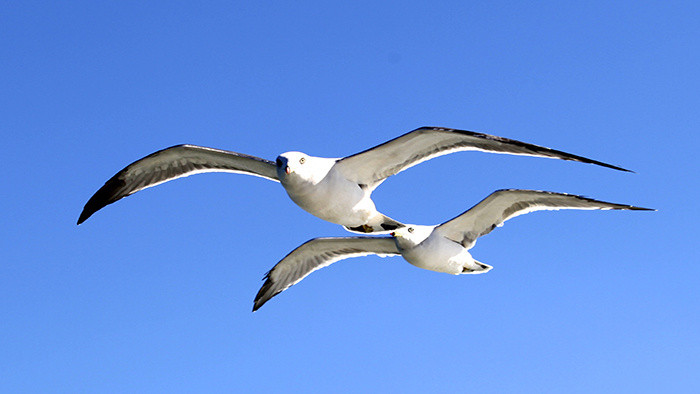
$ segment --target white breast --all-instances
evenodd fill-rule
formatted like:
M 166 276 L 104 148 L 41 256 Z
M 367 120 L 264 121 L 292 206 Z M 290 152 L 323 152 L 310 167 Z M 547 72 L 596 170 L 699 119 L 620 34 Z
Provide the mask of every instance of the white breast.
M 366 223 L 370 217 L 376 213 L 376 208 L 370 198 L 370 192 L 361 189 L 359 185 L 345 178 L 332 168 L 322 179 L 307 180 L 293 174 L 287 175 L 280 179 L 283 186 L 292 200 L 302 208 L 313 215 L 330 222 L 351 227 L 359 226 Z
M 408 262 L 415 266 L 428 270 L 452 274 L 461 274 L 463 270 L 463 264 L 471 258 L 467 250 L 461 245 L 438 235 L 432 234 L 428 238 L 412 249 L 404 251 L 403 256 Z

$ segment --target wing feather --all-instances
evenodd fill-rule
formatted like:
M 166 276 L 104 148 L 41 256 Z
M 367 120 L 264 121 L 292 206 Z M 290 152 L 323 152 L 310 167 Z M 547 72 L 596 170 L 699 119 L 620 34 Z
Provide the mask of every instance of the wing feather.
M 349 179 L 371 187 L 375 187 L 388 177 L 429 159 L 458 151 L 478 151 L 507 154 L 552 158 L 593 164 L 622 171 L 630 171 L 620 167 L 557 150 L 506 138 L 470 131 L 433 127 L 422 127 L 394 139 L 364 151 L 342 159 L 336 163 L 336 169 Z
M 501 225 L 507 220 L 517 216 L 536 211 L 545 210 L 575 209 L 584 210 L 651 210 L 651 209 L 600 201 L 577 195 L 531 190 L 504 189 L 494 192 L 476 205 L 462 214 L 440 225 L 436 229 L 440 234 L 468 248 L 472 247 L 478 237 L 488 234 L 496 227 Z
M 318 238 L 310 240 L 297 248 L 275 265 L 264 277 L 265 282 L 255 297 L 253 311 L 257 310 L 270 299 L 300 281 L 314 271 L 327 266 L 339 260 L 373 254 L 384 255 L 396 255 L 400 254 L 393 239 L 388 237 L 335 237 L 333 238 Z
M 175 179 L 199 173 L 212 172 L 222 172 L 243 173 L 278 181 L 275 163 L 261 158 L 234 152 L 192 145 L 179 145 L 158 151 L 132 163 L 120 171 L 107 181 L 87 202 L 78 220 L 79 225 L 100 209 L 138 191 Z

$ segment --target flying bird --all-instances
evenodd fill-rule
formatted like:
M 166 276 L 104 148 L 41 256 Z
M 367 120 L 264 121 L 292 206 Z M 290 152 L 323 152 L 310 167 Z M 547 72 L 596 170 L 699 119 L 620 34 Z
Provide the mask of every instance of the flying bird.
M 295 284 L 314 271 L 344 259 L 374 254 L 386 256 L 400 255 L 409 263 L 419 268 L 456 275 L 465 274 L 480 274 L 490 271 L 492 267 L 474 259 L 468 251 L 475 245 L 477 238 L 487 234 L 507 220 L 526 213 L 542 210 L 576 209 L 583 210 L 647 210 L 651 209 L 600 201 L 576 195 L 530 190 L 507 189 L 494 192 L 470 209 L 458 216 L 437 226 L 407 225 L 392 232 L 392 237 L 338 237 L 313 239 L 298 247 L 279 262 L 265 275 L 263 285 L 255 297 L 253 311 L 257 310 L 271 298 Z
M 89 199 L 79 217 L 77 224 L 81 224 L 93 214 L 104 207 L 136 192 L 175 179 L 204 172 L 227 172 L 248 174 L 280 182 L 291 199 L 302 208 L 313 215 L 330 222 L 341 225 L 350 231 L 363 233 L 386 232 L 400 228 L 404 225 L 378 212 L 370 194 L 388 177 L 429 159 L 454 152 L 471 150 L 498 153 L 553 158 L 588 163 L 623 171 L 630 171 L 620 167 L 557 150 L 496 136 L 475 132 L 435 127 L 422 127 L 389 141 L 359 153 L 343 158 L 329 158 L 315 157 L 299 152 L 287 152 L 278 156 L 275 162 L 249 155 L 228 151 L 192 145 L 179 145 L 155 152 L 127 166 L 111 178 Z

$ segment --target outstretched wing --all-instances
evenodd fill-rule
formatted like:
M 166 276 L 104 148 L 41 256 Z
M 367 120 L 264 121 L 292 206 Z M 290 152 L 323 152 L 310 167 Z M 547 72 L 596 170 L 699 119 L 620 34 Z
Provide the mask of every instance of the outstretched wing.
M 318 238 L 310 240 L 297 248 L 280 261 L 266 274 L 264 283 L 255 298 L 253 312 L 258 309 L 271 298 L 300 281 L 315 270 L 325 267 L 337 261 L 353 257 L 365 256 L 370 254 L 389 255 L 396 255 L 400 254 L 393 239 L 388 237 L 339 237 L 337 238 Z
M 224 172 L 243 173 L 278 181 L 275 163 L 271 161 L 248 155 L 227 151 L 191 145 L 177 145 L 151 154 L 129 165 L 120 171 L 105 183 L 87 202 L 76 224 L 82 223 L 98 210 L 122 198 L 149 187 L 178 178 L 205 172 Z
M 444 236 L 468 248 L 472 247 L 478 237 L 487 234 L 507 220 L 520 215 L 541 210 L 553 210 L 568 209 L 591 210 L 597 209 L 604 210 L 653 210 L 651 209 L 599 201 L 581 196 L 568 194 L 531 190 L 525 190 L 507 189 L 494 192 L 476 205 L 462 214 L 436 227 L 435 231 Z
M 339 160 L 336 164 L 336 169 L 349 179 L 371 187 L 375 187 L 388 177 L 415 165 L 432 158 L 454 152 L 471 150 L 498 153 L 553 158 L 594 164 L 622 171 L 630 171 L 620 167 L 560 151 L 519 141 L 476 132 L 435 127 L 422 127 L 382 144 L 351 156 Z

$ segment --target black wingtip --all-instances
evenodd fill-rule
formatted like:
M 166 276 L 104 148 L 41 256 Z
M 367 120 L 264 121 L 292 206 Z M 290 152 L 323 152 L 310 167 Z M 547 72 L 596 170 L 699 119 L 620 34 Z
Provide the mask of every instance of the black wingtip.
M 120 193 L 120 191 L 124 189 L 126 184 L 120 177 L 120 172 L 110 179 L 99 189 L 95 193 L 87 202 L 84 207 L 77 222 L 78 225 L 82 223 L 90 217 L 96 212 L 108 205 L 113 203 L 124 197 L 130 195 L 127 193 Z
M 95 209 L 91 209 L 91 208 L 95 208 L 91 206 L 90 201 L 88 201 L 82 211 L 77 221 L 77 225 L 79 225 L 86 221 L 88 218 L 92 216 L 92 214 L 96 212 L 99 208 Z
M 649 208 L 639 207 L 633 206 L 629 206 L 628 209 L 630 210 L 647 211 L 657 211 L 657 209 Z
M 252 312 L 257 311 L 269 298 L 261 302 L 261 300 L 267 291 L 268 291 L 272 284 L 269 278 L 270 272 L 269 270 L 263 278 L 264 282 L 263 285 L 256 295 L 254 301 Z
M 263 279 L 265 281 L 255 297 L 252 312 L 255 312 L 267 302 L 281 292 L 282 290 L 277 291 L 270 295 L 270 288 L 274 285 L 270 278 L 270 274 L 273 270 L 269 270 L 265 275 Z
M 79 225 L 85 221 L 89 216 L 90 215 L 85 215 L 84 211 L 83 211 L 77 221 L 76 225 Z
M 549 148 L 511 139 L 478 132 L 443 127 L 429 126 L 424 126 L 411 131 L 414 132 L 421 130 L 428 132 L 450 132 L 466 134 L 474 136 L 477 136 L 488 139 L 493 139 L 531 148 L 535 149 L 544 149 L 550 152 L 560 154 L 566 157 L 559 157 L 563 160 L 574 161 L 596 165 L 624 172 L 637 173 L 635 172 L 618 166 L 576 155 L 559 150 Z
M 259 308 L 260 309 L 268 300 L 275 296 L 273 295 L 274 296 L 265 299 L 261 301 L 262 296 L 256 296 L 252 310 L 252 312 L 256 312 Z
M 77 225 L 79 225 L 85 221 L 100 209 L 107 205 L 107 204 L 96 203 L 96 195 L 98 198 L 99 190 L 86 204 L 83 209 L 77 221 Z
M 620 171 L 627 172 L 631 173 L 636 174 L 636 172 L 631 170 L 627 169 L 617 166 L 604 163 L 600 162 L 592 163 L 593 164 L 597 164 L 602 166 Z

